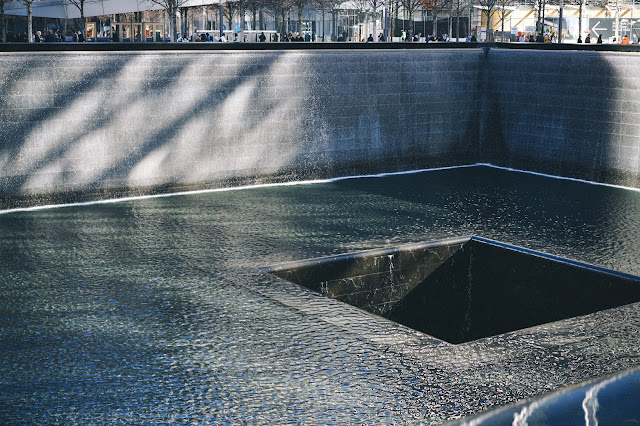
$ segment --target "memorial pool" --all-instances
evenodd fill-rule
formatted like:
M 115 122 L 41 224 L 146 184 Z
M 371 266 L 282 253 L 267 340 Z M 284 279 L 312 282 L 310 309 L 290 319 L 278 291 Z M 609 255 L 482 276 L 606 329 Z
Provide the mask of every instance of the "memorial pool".
M 76 423 L 253 422 L 260 423 L 439 422 L 460 417 L 639 365 L 640 303 L 456 345 L 440 341 L 262 272 L 257 267 L 274 263 L 467 235 L 476 235 L 640 276 L 640 192 L 478 166 L 382 177 L 339 180 L 314 184 L 255 188 L 0 214 L 1 259 L 0 266 L 0 422 Z

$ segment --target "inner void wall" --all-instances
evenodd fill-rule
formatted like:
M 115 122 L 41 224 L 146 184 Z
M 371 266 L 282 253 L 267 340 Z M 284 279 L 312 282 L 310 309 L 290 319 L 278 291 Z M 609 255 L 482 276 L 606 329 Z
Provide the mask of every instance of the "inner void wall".
M 615 53 L 526 51 L 493 49 L 427 50 L 332 50 L 201 52 L 76 52 L 0 54 L 0 122 L 2 138 L 0 152 L 0 194 L 3 208 L 21 203 L 50 202 L 58 193 L 73 198 L 109 196 L 281 180 L 295 180 L 485 162 L 506 166 L 637 187 L 640 138 L 640 78 L 632 72 L 640 67 L 640 55 Z

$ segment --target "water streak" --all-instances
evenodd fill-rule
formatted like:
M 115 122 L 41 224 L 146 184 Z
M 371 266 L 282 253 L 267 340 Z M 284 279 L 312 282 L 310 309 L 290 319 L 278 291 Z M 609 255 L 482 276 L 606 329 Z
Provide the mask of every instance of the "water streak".
M 169 197 L 212 193 L 245 190 L 251 189 L 293 186 L 310 185 L 337 182 L 345 180 L 368 178 L 379 178 L 391 176 L 395 176 L 454 169 L 472 167 L 478 166 L 480 164 L 471 164 L 467 165 L 463 165 L 412 170 L 408 171 L 393 172 L 365 175 L 354 175 L 323 179 L 258 184 L 244 185 L 235 187 L 215 188 L 168 193 L 133 196 L 102 200 L 56 204 L 37 206 L 15 208 L 0 210 L 0 215 L 9 213 L 35 211 L 49 209 L 68 207 L 89 206 L 94 205 L 114 203 Z

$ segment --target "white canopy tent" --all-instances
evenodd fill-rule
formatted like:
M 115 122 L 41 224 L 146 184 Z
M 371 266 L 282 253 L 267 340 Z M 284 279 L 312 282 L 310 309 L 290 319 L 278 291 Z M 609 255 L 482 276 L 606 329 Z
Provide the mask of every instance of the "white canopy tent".
M 163 8 L 149 0 L 86 0 L 84 7 L 85 16 L 88 17 L 131 12 L 139 12 L 149 10 L 158 10 Z M 80 10 L 67 0 L 34 0 L 32 4 L 33 17 L 39 17 L 69 19 L 80 18 Z M 22 16 L 26 16 L 27 12 L 24 4 L 18 1 L 13 1 L 5 4 L 5 13 L 9 15 Z M 219 0 L 189 0 L 183 5 L 186 7 L 219 4 Z

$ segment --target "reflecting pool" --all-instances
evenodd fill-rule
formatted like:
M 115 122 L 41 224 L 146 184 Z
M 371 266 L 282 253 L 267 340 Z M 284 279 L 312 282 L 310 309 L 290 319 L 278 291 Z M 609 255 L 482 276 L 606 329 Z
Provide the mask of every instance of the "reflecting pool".
M 306 185 L 270 187 L 0 214 L 0 422 L 77 423 L 248 422 L 437 422 L 460 417 L 610 373 L 639 365 L 640 303 L 457 345 L 449 344 L 259 271 L 256 267 L 275 263 L 465 235 L 476 235 L 640 276 L 640 192 L 478 166 L 375 178 L 350 179 Z

